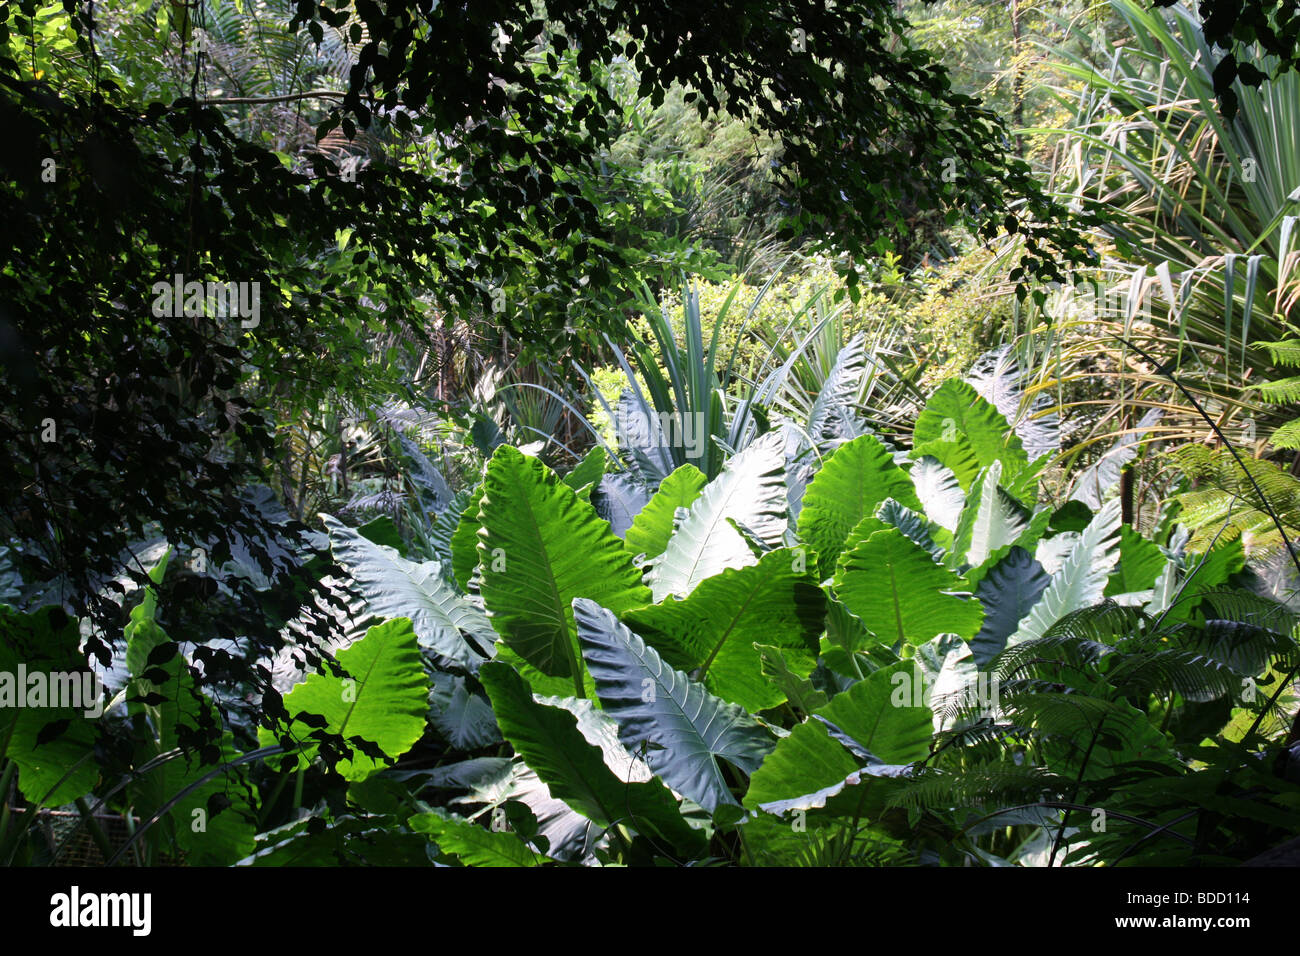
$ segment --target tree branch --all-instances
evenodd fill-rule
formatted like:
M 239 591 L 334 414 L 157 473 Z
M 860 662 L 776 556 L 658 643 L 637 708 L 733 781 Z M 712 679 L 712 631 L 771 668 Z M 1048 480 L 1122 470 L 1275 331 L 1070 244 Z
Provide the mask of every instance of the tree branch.
M 201 101 L 201 105 L 227 104 L 266 104 L 287 102 L 313 98 L 324 98 L 328 97 L 342 99 L 347 95 L 343 92 L 330 90 L 314 90 L 306 92 L 265 97 L 230 97 L 212 98 Z

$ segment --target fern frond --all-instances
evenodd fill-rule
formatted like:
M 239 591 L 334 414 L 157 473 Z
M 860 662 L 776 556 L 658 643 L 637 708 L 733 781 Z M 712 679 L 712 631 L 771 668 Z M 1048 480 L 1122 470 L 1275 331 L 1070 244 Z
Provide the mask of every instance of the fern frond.
M 1289 339 L 1276 342 L 1258 342 L 1254 344 L 1268 351 L 1273 362 L 1279 365 L 1294 367 L 1300 366 L 1300 339 Z
M 1032 802 L 1066 793 L 1070 785 L 1068 779 L 1043 768 L 1004 762 L 966 767 L 960 771 L 940 770 L 926 770 L 910 779 L 907 786 L 899 788 L 887 801 L 887 806 L 936 812 L 958 808 L 974 808 Z
M 1274 380 L 1269 382 L 1261 383 L 1257 388 L 1262 400 L 1270 404 L 1292 404 L 1300 401 L 1300 375 L 1287 378 Z
M 1276 448 L 1290 450 L 1300 450 L 1300 417 L 1279 426 L 1273 433 L 1269 440 L 1271 445 Z

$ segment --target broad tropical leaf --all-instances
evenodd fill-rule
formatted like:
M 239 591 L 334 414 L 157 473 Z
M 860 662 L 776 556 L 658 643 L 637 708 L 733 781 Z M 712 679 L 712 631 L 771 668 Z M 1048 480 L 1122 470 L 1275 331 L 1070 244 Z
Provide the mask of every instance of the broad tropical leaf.
M 711 812 L 721 803 L 735 804 L 719 761 L 724 760 L 747 773 L 752 773 L 772 747 L 772 736 L 741 708 L 715 697 L 684 674 L 666 665 L 657 652 L 619 622 L 612 613 L 591 601 L 579 599 L 574 606 L 583 656 L 595 681 L 603 710 L 618 722 L 620 739 L 634 753 L 648 747 L 645 758 L 652 771 L 670 786 Z
M 617 407 L 616 436 L 620 451 L 626 455 L 643 483 L 654 488 L 675 469 L 668 436 L 664 434 L 655 410 L 639 395 L 625 388 L 620 395 Z
M 921 502 L 927 517 L 950 532 L 955 532 L 966 501 L 965 493 L 955 473 L 933 456 L 923 455 L 911 466 L 910 475 L 917 496 Z
M 791 705 L 806 715 L 827 703 L 828 699 L 825 693 L 814 685 L 811 680 L 792 671 L 781 648 L 758 644 L 755 648 L 759 651 L 761 663 L 761 672 L 764 678 L 775 683 L 783 697 L 787 698 Z
M 818 393 L 809 416 L 807 432 L 821 449 L 855 437 L 862 428 L 854 422 L 853 404 L 857 397 L 866 369 L 866 333 L 859 332 L 838 352 L 832 369 Z
M 985 562 L 994 552 L 1015 542 L 1028 527 L 1029 517 L 1026 509 L 1000 486 L 1003 463 L 996 461 L 981 471 L 973 486 L 954 537 L 953 554 L 959 556 L 968 565 L 977 567 Z
M 491 654 L 496 635 L 484 613 L 457 593 L 444 577 L 440 562 L 432 561 L 417 563 L 401 557 L 394 549 L 376 544 L 331 516 L 322 514 L 336 560 L 348 571 L 359 590 L 369 612 L 381 619 L 404 617 L 409 618 L 422 645 L 459 666 L 472 671 Z
M 591 490 L 600 480 L 604 475 L 607 463 L 607 454 L 605 448 L 600 445 L 596 445 L 588 453 L 563 479 L 565 483 L 581 496 L 589 497 Z
M 478 565 L 477 536 L 479 525 L 478 515 L 482 489 L 481 484 L 470 494 L 460 514 L 455 529 L 450 538 L 450 547 L 452 559 L 452 571 L 456 582 L 462 592 L 467 593 L 470 589 L 470 584 Z
M 931 734 L 932 715 L 923 695 L 915 694 L 917 684 L 913 662 L 904 661 L 877 670 L 830 700 L 828 704 L 816 711 L 814 716 L 828 722 L 876 759 L 886 764 L 902 765 L 923 759 L 928 754 Z
M 678 508 L 687 509 L 697 500 L 707 483 L 706 477 L 698 468 L 688 463 L 678 468 L 664 480 L 649 501 L 636 515 L 624 536 L 624 547 L 632 556 L 643 554 L 650 560 L 663 553 L 674 530 L 674 518 Z
M 538 459 L 526 457 L 513 447 L 501 446 L 488 466 L 480 509 L 479 553 L 482 572 L 481 593 L 493 624 L 507 646 L 546 675 L 571 678 L 578 696 L 583 696 L 582 669 L 573 629 L 571 603 L 576 596 L 597 599 L 619 612 L 648 603 L 650 596 L 630 558 L 604 521 Z
M 86 715 L 96 716 L 104 702 L 94 695 L 99 690 L 78 651 L 80 637 L 75 620 L 55 606 L 26 615 L 0 603 L 0 747 L 0 754 L 17 765 L 17 785 L 25 800 L 36 806 L 61 806 L 87 794 L 95 787 L 98 773 L 94 757 L 95 735 Z M 33 707 L 31 680 L 37 673 L 49 696 Z M 66 698 L 57 703 L 52 695 L 61 688 L 77 693 L 79 708 L 73 709 Z
M 976 596 L 984 609 L 984 619 L 978 633 L 969 643 L 974 658 L 979 667 L 987 667 L 992 658 L 1003 650 L 1007 640 L 1017 629 L 1021 621 L 1029 614 L 1050 582 L 1050 578 L 1031 552 L 1019 547 L 1012 547 L 1007 555 L 995 564 L 982 578 L 976 588 Z
M 1026 373 L 1019 367 L 1013 346 L 1008 344 L 985 353 L 973 366 L 966 380 L 983 398 L 993 404 L 1015 430 L 1030 460 L 1060 451 L 1060 431 L 1059 414 L 1048 411 L 1052 403 L 1040 391 L 1023 412 Z
M 654 647 L 672 667 L 691 674 L 711 692 L 754 713 L 780 704 L 785 698 L 779 687 L 763 677 L 757 641 L 782 648 L 790 665 L 805 677 L 816 664 L 818 638 L 825 614 L 825 595 L 807 568 L 802 550 L 778 549 L 765 554 L 756 565 L 729 569 L 704 581 L 683 601 L 670 600 L 622 614 L 622 621 Z
M 943 633 L 953 633 L 970 640 L 980 627 L 983 613 L 978 602 L 948 593 L 960 588 L 960 579 L 955 573 L 935 563 L 930 554 L 909 540 L 897 528 L 887 528 L 862 538 L 851 539 L 838 565 L 833 585 L 836 595 L 882 643 L 891 644 L 901 640 L 918 646 Z
M 409 618 L 398 618 L 370 627 L 365 636 L 336 656 L 348 677 L 315 672 L 284 698 L 284 705 L 293 719 L 286 733 L 297 741 L 310 741 L 317 732 L 317 722 L 299 720 L 299 714 L 322 716 L 325 722 L 318 732 L 343 737 L 357 752 L 339 761 L 336 769 L 346 780 L 363 780 L 406 753 L 423 735 L 428 707 L 429 686 L 416 633 Z M 314 744 L 299 753 L 299 766 L 306 766 L 318 748 Z M 274 734 L 264 728 L 258 734 L 263 746 L 277 742 Z M 376 746 L 387 760 L 369 753 Z
M 914 429 L 914 446 L 918 449 L 930 442 L 951 443 L 963 438 L 974 454 L 977 468 L 986 468 L 995 461 L 1002 461 L 1004 480 L 1013 482 L 1030 463 L 1018 436 L 1009 429 L 1005 418 L 969 384 L 953 379 L 940 386 L 930 398 L 917 419 Z M 970 471 L 968 465 L 957 473 L 965 489 L 974 481 L 978 471 Z
M 473 750 L 499 743 L 501 739 L 490 706 L 481 695 L 471 692 L 464 677 L 439 671 L 432 675 L 433 688 L 429 698 L 430 708 L 429 719 L 446 740 L 459 750 Z
M 834 813 L 832 801 L 847 785 L 852 786 L 873 775 L 873 765 L 885 774 L 928 755 L 933 716 L 922 699 L 899 700 L 900 680 L 911 692 L 913 669 L 907 662 L 880 669 L 839 695 L 781 740 L 753 777 L 743 805 L 779 814 L 791 809 L 826 808 Z M 866 757 L 854 757 L 854 749 Z
M 1119 557 L 1104 592 L 1107 597 L 1114 597 L 1151 591 L 1157 579 L 1169 561 L 1158 545 L 1142 536 L 1126 524 L 1120 527 Z
M 876 517 L 885 525 L 895 527 L 914 543 L 926 550 L 937 560 L 944 558 L 945 550 L 940 541 L 950 537 L 947 531 L 938 525 L 930 521 L 921 513 L 903 505 L 893 499 L 887 499 L 877 510 Z
M 128 698 L 128 711 L 133 715 L 147 716 L 153 733 L 142 741 L 140 764 L 181 747 L 190 747 L 199 729 L 221 724 L 216 706 L 196 688 L 185 658 L 157 622 L 157 594 L 154 586 L 148 587 L 144 601 L 134 609 L 126 629 L 128 666 L 132 677 Z M 246 855 L 253 848 L 256 828 L 252 806 L 255 793 L 241 766 L 211 778 L 176 803 L 164 816 L 165 831 L 184 853 L 187 862 L 198 865 L 226 865 Z M 197 784 L 219 766 L 237 757 L 233 735 L 224 729 L 216 742 L 215 752 L 201 757 L 189 750 L 149 771 L 135 786 L 136 810 L 149 818 L 191 785 Z M 149 574 L 156 587 L 164 579 L 170 551 Z M 225 807 L 214 812 L 216 798 Z M 201 830 L 193 825 L 203 820 Z
M 621 538 L 631 526 L 635 518 L 651 499 L 649 488 L 627 473 L 615 473 L 602 476 L 592 491 L 590 500 L 602 519 L 608 522 L 613 533 Z
M 688 851 L 699 851 L 705 844 L 701 833 L 691 828 L 682 817 L 676 800 L 660 780 L 627 783 L 614 775 L 607 766 L 600 748 L 589 743 L 578 729 L 578 718 L 568 710 L 537 703 L 527 683 L 505 663 L 488 662 L 478 674 L 490 698 L 504 736 L 547 787 L 551 795 L 600 826 L 606 828 L 621 824 Z
M 774 432 L 762 436 L 731 459 L 718 477 L 707 485 L 646 576 L 656 603 L 669 595 L 688 596 L 700 582 L 730 567 L 743 567 L 757 562 L 744 538 L 729 522 L 734 521 L 769 548 L 781 547 L 786 527 L 787 501 L 783 480 L 784 464 L 782 434 Z
M 1007 647 L 1039 638 L 1055 623 L 1067 614 L 1102 600 L 1109 575 L 1119 555 L 1118 538 L 1120 523 L 1120 501 L 1112 500 L 1102 507 L 1082 533 L 1070 554 L 1056 573 L 1029 615 L 1024 618 L 1013 635 L 1007 641 Z
M 408 825 L 412 830 L 429 835 L 442 852 L 454 857 L 469 867 L 529 867 L 538 865 L 545 860 L 512 832 L 491 830 L 441 810 L 417 814 L 409 818 Z
M 818 552 L 819 570 L 823 578 L 831 574 L 850 531 L 866 517 L 874 515 L 879 505 L 890 497 L 909 507 L 921 508 L 921 503 L 906 472 L 895 464 L 893 456 L 878 439 L 870 435 L 863 435 L 843 445 L 822 465 L 805 492 L 799 523 L 799 538 Z

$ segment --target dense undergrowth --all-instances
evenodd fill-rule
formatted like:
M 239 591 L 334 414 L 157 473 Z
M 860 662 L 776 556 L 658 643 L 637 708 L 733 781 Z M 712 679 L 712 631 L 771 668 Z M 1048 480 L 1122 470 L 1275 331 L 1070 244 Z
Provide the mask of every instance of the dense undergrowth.
M 1256 861 L 1300 834 L 1300 418 L 1300 327 L 1294 323 L 1300 82 L 1262 35 L 1223 72 L 1196 11 L 1117 1 L 1034 5 L 740 2 L 716 29 L 650 4 L 591 4 L 351 5 L 132 2 L 104 9 L 22 2 L 0 12 L 0 112 L 18 145 L 0 158 L 11 207 L 0 286 L 0 855 L 4 865 L 889 866 L 1220 866 Z M 215 310 L 180 293 L 186 277 L 261 291 Z M 1253 84 L 1251 57 L 1278 75 Z

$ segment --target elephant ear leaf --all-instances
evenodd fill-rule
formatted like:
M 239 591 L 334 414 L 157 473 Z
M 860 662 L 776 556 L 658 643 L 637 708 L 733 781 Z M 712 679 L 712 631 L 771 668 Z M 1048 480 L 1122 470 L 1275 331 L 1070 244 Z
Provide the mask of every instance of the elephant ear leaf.
M 966 501 L 965 494 L 955 473 L 933 456 L 923 455 L 912 466 L 910 474 L 918 497 L 921 501 L 927 518 L 949 532 L 955 532 Z
M 646 751 L 646 764 L 667 784 L 711 812 L 720 804 L 735 804 L 719 761 L 724 760 L 747 773 L 755 771 L 774 744 L 770 734 L 740 707 L 709 694 L 702 686 L 665 664 L 657 652 L 619 622 L 612 613 L 591 601 L 579 600 L 574 603 L 580 643 L 603 708 L 617 722 L 621 741 L 634 752 Z
M 436 843 L 441 852 L 454 857 L 467 866 L 478 867 L 529 867 L 538 865 L 545 860 L 513 832 L 491 830 L 441 810 L 412 815 L 407 824 L 413 831 L 426 834 Z
M 355 752 L 339 761 L 336 769 L 346 780 L 359 781 L 382 769 L 409 750 L 423 736 L 428 708 L 429 687 L 417 637 L 409 619 L 398 618 L 370 627 L 364 637 L 336 655 L 347 676 L 313 673 L 284 698 L 284 707 L 294 717 L 287 734 L 300 741 L 340 736 Z M 275 735 L 264 728 L 258 733 L 263 747 L 276 741 Z M 299 753 L 299 766 L 306 766 L 317 745 Z
M 969 641 L 979 629 L 984 613 L 978 602 L 949 593 L 959 589 L 960 579 L 955 573 L 935 563 L 931 555 L 906 537 L 900 530 L 891 527 L 851 540 L 849 549 L 841 556 L 833 587 L 840 601 L 883 643 L 892 644 L 900 640 L 916 645 L 923 644 L 942 633 L 954 633 Z
M 932 727 L 932 713 L 925 701 L 924 687 L 914 662 L 904 661 L 877 670 L 834 697 L 813 715 L 832 725 L 870 755 L 870 759 L 888 764 L 901 765 L 924 759 L 929 751 Z
M 255 844 L 255 815 L 247 795 L 253 792 L 242 767 L 217 772 L 219 765 L 237 756 L 233 734 L 223 729 L 214 746 L 199 758 L 188 752 L 159 764 L 139 780 L 134 789 L 135 805 L 143 817 L 150 817 L 191 786 L 195 788 L 167 811 L 160 824 L 191 865 L 229 864 L 249 853 Z M 134 609 L 125 631 L 127 642 L 126 658 L 131 677 L 127 702 L 131 715 L 147 715 L 153 735 L 140 740 L 142 761 L 183 748 L 199 734 L 220 725 L 221 719 L 215 704 L 196 688 L 184 656 L 156 620 L 158 605 L 156 585 L 162 583 L 170 555 L 168 551 L 149 575 L 154 585 L 147 588 L 143 602 Z M 205 828 L 195 831 L 192 823 L 203 818 Z M 224 802 L 222 808 L 212 812 L 213 800 Z
M 592 488 L 604 476 L 608 461 L 607 453 L 603 446 L 597 444 L 588 453 L 563 479 L 565 483 L 582 497 L 589 498 Z
M 698 498 L 707 483 L 707 478 L 698 468 L 688 463 L 676 469 L 662 483 L 646 505 L 637 513 L 624 537 L 624 547 L 632 555 L 643 554 L 652 560 L 663 552 L 674 531 L 674 518 L 678 508 L 688 509 Z
M 584 696 L 580 659 L 573 630 L 571 603 L 575 597 L 595 597 L 619 612 L 648 603 L 650 595 L 628 553 L 593 508 L 540 462 L 508 446 L 500 446 L 488 467 L 480 509 L 479 555 L 482 571 L 481 594 L 494 626 L 508 648 L 545 675 L 572 679 L 578 696 Z
M 867 365 L 865 332 L 859 332 L 839 351 L 832 369 L 818 393 L 809 416 L 807 433 L 820 448 L 832 447 L 842 441 L 856 436 L 862 430 L 853 417 L 853 404 L 858 394 Z
M 1007 640 L 1006 647 L 1042 637 L 1050 627 L 1067 614 L 1102 601 L 1109 576 L 1119 556 L 1120 500 L 1114 499 L 1102 507 L 1081 534 L 1072 551 L 1055 574 L 1028 615 L 1023 618 L 1015 632 Z
M 839 447 L 817 473 L 805 492 L 799 522 L 799 539 L 817 551 L 822 578 L 831 574 L 849 533 L 865 518 L 873 515 L 881 504 L 891 498 L 906 506 L 919 509 L 921 505 L 908 474 L 894 462 L 893 456 L 878 439 L 870 435 L 863 435 Z
M 914 450 L 920 454 L 933 454 L 954 470 L 963 488 L 969 489 L 981 469 L 997 461 L 1002 462 L 1004 482 L 1013 482 L 1029 468 L 1029 461 L 1021 441 L 995 406 L 987 401 L 969 384 L 953 378 L 940 386 L 930 398 L 917 419 L 913 432 Z M 947 454 L 953 448 L 963 449 L 959 454 Z
M 567 709 L 537 702 L 527 681 L 507 664 L 495 660 L 484 665 L 478 676 L 490 698 L 502 733 L 528 766 L 547 787 L 550 795 L 603 828 L 624 824 L 640 832 L 692 853 L 704 847 L 703 835 L 683 819 L 677 801 L 659 779 L 626 783 L 611 772 L 601 748 L 587 741 L 579 728 L 579 718 Z
M 737 526 L 743 527 L 766 548 L 777 548 L 783 543 L 788 507 L 784 477 L 785 464 L 783 435 L 772 431 L 757 439 L 730 460 L 722 473 L 705 487 L 669 540 L 662 554 L 655 560 L 647 578 L 656 603 L 671 595 L 686 597 L 702 581 L 728 568 L 753 565 L 757 560 Z M 618 611 L 607 601 L 601 603 Z
M 1004 649 L 1008 637 L 1016 631 L 1020 622 L 1034 607 L 1051 579 L 1031 552 L 1016 545 L 982 577 L 976 588 L 976 595 L 986 612 L 979 633 L 969 643 L 976 664 L 982 668 L 988 666 L 992 659 Z
M 1029 513 L 1020 503 L 1000 486 L 1003 470 L 1002 462 L 996 461 L 981 471 L 975 482 L 956 531 L 953 555 L 963 559 L 968 566 L 980 566 L 995 552 L 1014 543 L 1029 525 Z
M 479 524 L 478 518 L 482 489 L 481 484 L 470 493 L 459 515 L 454 529 L 449 540 L 452 570 L 455 581 L 462 592 L 468 592 L 478 564 L 477 535 Z
M 754 713 L 779 705 L 786 699 L 779 685 L 763 675 L 757 642 L 781 648 L 800 675 L 807 675 L 816 665 L 818 641 L 825 617 L 825 595 L 807 568 L 803 550 L 778 549 L 766 553 L 755 566 L 727 570 L 703 582 L 685 601 L 668 601 L 622 614 L 623 621 L 657 649 L 671 666 L 694 673 L 709 691 Z
M 99 688 L 77 650 L 80 637 L 76 620 L 53 605 L 27 615 L 0 603 L 0 701 L 0 752 L 17 767 L 17 787 L 29 804 L 59 806 L 91 792 L 99 774 L 93 758 L 95 743 L 94 728 L 85 715 L 103 703 L 93 696 Z M 54 674 L 74 675 L 70 690 L 80 701 L 44 701 L 38 706 L 15 706 L 18 699 L 30 690 L 18 676 L 20 663 L 25 667 L 28 679 L 39 672 L 46 675 L 46 684 L 52 691 L 59 681 Z
M 929 752 L 933 718 L 911 662 L 901 662 L 871 673 L 815 711 L 811 719 L 794 727 L 752 777 L 744 802 L 745 807 L 779 814 L 795 809 L 856 813 L 861 811 L 861 795 L 849 789 L 877 776 L 897 776 L 906 772 L 906 766 L 924 758 Z
M 331 516 L 322 514 L 335 558 L 348 572 L 359 589 L 369 612 L 380 619 L 409 618 L 421 644 L 460 667 L 473 671 L 490 654 L 496 635 L 484 614 L 460 595 L 444 577 L 441 564 L 435 561 L 417 563 L 401 557 L 394 549 L 374 543 L 357 530 L 346 526 Z
M 1059 414 L 1050 410 L 1052 404 L 1045 394 L 1038 391 L 1025 409 L 1025 393 L 1029 376 L 1020 368 L 1013 346 L 1007 344 L 988 352 L 977 361 L 965 379 L 984 398 L 993 404 L 1015 430 L 1030 459 L 1059 452 L 1061 446 Z

